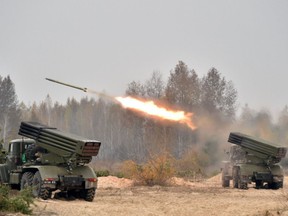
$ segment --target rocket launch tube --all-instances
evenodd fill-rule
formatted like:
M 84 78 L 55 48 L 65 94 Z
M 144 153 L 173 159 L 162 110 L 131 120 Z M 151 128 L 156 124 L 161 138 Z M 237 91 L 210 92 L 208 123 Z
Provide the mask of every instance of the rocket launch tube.
M 84 88 L 69 84 L 55 80 L 48 78 L 46 78 L 46 80 L 57 83 L 63 85 L 74 88 L 80 90 L 85 91 L 83 92 L 87 92 L 87 88 Z

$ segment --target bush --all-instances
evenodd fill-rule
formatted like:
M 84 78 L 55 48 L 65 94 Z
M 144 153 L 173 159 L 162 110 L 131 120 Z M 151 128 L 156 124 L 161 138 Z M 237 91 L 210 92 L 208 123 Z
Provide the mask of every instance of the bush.
M 148 186 L 157 185 L 166 185 L 168 180 L 172 177 L 174 176 L 175 172 L 174 165 L 173 167 L 174 162 L 174 158 L 172 158 L 169 154 L 165 153 L 165 154 L 154 156 L 156 157 L 152 158 L 142 165 L 137 164 L 133 161 L 128 161 L 124 162 L 123 167 L 123 174 L 127 177 L 136 180 L 137 183 L 144 185 L 150 185 Z
M 125 176 L 123 172 L 117 172 L 117 174 L 116 172 L 114 176 L 118 177 L 119 178 L 124 178 Z
M 30 214 L 32 213 L 32 209 L 30 209 L 30 205 L 33 204 L 34 199 L 33 199 L 31 187 L 21 191 L 20 194 L 15 196 L 11 197 L 9 195 L 10 190 L 9 187 L 2 185 L 0 185 L 0 211 L 15 212 L 20 212 L 24 214 Z
M 110 175 L 110 174 L 109 170 L 98 170 L 100 171 L 95 171 L 95 172 L 98 178 L 99 177 L 105 177 Z
M 204 171 L 207 165 L 206 163 L 207 159 L 207 155 L 203 153 L 195 151 L 196 150 L 188 150 L 183 156 L 182 158 L 176 161 L 177 173 L 178 176 L 180 177 L 197 179 L 199 178 L 203 178 L 205 175 L 205 171 Z

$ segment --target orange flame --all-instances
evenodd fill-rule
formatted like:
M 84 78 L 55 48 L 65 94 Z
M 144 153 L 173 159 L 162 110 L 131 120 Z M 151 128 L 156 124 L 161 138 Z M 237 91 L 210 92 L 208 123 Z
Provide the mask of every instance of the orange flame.
M 191 120 L 191 118 L 193 115 L 193 113 L 186 113 L 183 111 L 179 111 L 167 110 L 166 108 L 157 106 L 153 101 L 142 101 L 135 98 L 129 97 L 115 97 L 115 98 L 124 108 L 133 109 L 152 116 L 157 117 L 164 119 L 181 123 L 185 124 L 190 128 L 193 130 L 197 128 L 196 127 Z

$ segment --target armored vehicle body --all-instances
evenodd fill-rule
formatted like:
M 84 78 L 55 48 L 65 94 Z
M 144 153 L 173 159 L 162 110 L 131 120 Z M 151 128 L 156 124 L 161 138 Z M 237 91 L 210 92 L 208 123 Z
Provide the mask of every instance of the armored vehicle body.
M 233 143 L 230 149 L 230 161 L 225 161 L 222 171 L 222 187 L 230 187 L 230 180 L 232 180 L 234 188 L 248 189 L 248 184 L 254 182 L 256 187 L 257 188 L 278 189 L 283 187 L 284 175 L 282 167 L 278 164 L 285 156 L 287 151 L 287 147 L 282 147 L 276 144 L 257 138 L 240 133 L 230 133 L 228 140 L 228 142 Z
M 62 132 L 52 127 L 33 122 L 22 122 L 19 130 L 19 134 L 27 138 L 12 140 L 9 144 L 9 148 L 4 163 L 0 164 L 0 183 L 7 184 L 22 189 L 31 186 L 32 190 L 34 196 L 44 199 L 50 198 L 53 191 L 58 190 L 64 193 L 82 197 L 88 201 L 93 201 L 97 185 L 97 177 L 93 169 L 87 165 L 92 160 L 92 156 L 97 156 L 101 143 L 95 140 L 91 140 L 72 134 Z

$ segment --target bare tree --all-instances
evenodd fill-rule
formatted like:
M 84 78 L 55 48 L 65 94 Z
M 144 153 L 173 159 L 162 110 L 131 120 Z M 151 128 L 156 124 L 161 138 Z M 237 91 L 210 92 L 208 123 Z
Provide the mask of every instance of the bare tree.
M 128 84 L 128 87 L 126 91 L 126 95 L 131 96 L 137 96 L 144 97 L 146 93 L 145 91 L 145 87 L 139 82 L 132 81 L 132 82 Z
M 227 82 L 224 77 L 223 78 L 216 68 L 211 68 L 206 76 L 204 76 L 202 80 L 201 91 L 201 107 L 205 109 L 209 113 L 216 116 L 221 116 L 225 117 L 230 120 L 235 118 L 236 106 L 237 96 L 237 92 L 233 85 L 232 81 Z
M 159 99 L 163 97 L 164 89 L 164 81 L 163 81 L 161 73 L 155 71 L 154 73 L 153 71 L 152 77 L 148 80 L 146 82 L 144 88 L 145 86 L 145 92 L 147 97 L 150 98 L 155 99 Z
M 198 107 L 199 103 L 200 95 L 200 84 L 198 76 L 194 70 L 189 70 L 187 66 L 184 62 L 180 61 L 179 61 L 174 70 L 170 72 L 170 76 L 168 80 L 168 83 L 165 90 L 166 99 L 167 99 L 169 103 L 178 105 L 191 111 Z
M 20 113 L 18 109 L 18 105 L 17 96 L 16 96 L 14 84 L 10 78 L 10 76 L 5 77 L 3 80 L 1 76 L 0 77 L 0 124 L 3 130 L 2 131 L 2 137 L 4 141 L 4 142 L 10 137 L 16 136 L 18 127 L 20 120 Z

